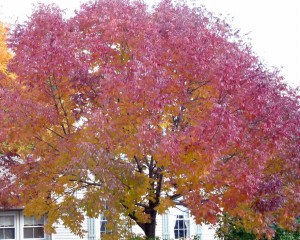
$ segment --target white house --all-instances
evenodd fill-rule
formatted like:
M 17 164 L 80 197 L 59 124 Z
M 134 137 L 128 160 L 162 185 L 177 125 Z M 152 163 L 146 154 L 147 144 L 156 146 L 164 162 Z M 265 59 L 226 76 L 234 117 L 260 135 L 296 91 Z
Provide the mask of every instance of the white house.
M 88 240 L 101 240 L 101 235 L 106 232 L 106 218 L 102 216 L 97 219 L 86 218 L 83 223 L 83 227 L 87 232 L 83 238 L 80 237 L 73 234 L 61 224 L 56 224 L 56 234 L 46 235 L 44 231 L 44 225 L 47 218 L 44 217 L 39 220 L 33 217 L 28 217 L 24 216 L 22 209 L 7 209 L 9 210 L 0 209 L 0 240 L 6 239 L 15 240 L 81 240 L 79 239 Z M 188 209 L 182 206 L 178 206 L 175 208 L 170 208 L 166 214 L 157 216 L 156 236 L 166 240 L 177 239 L 191 239 L 195 236 L 199 236 L 201 240 L 214 240 L 214 230 L 206 225 L 197 225 L 190 214 Z M 133 226 L 132 229 L 133 233 L 139 234 L 143 234 L 142 230 L 137 226 Z

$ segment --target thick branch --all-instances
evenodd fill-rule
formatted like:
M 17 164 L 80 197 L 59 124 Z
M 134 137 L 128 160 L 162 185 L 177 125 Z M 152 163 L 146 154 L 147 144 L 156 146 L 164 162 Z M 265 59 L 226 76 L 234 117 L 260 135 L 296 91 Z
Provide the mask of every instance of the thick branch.
M 139 159 L 135 156 L 134 157 L 135 161 L 137 165 L 138 171 L 139 173 L 143 173 L 143 167 Z
M 45 143 L 50 147 L 56 151 L 60 151 L 51 144 L 41 138 L 42 137 L 35 136 L 35 138 L 39 140 L 40 141 L 41 141 Z
M 70 125 L 68 117 L 67 111 L 66 111 L 62 101 L 61 95 L 58 96 L 59 102 L 60 103 L 65 119 L 67 124 L 68 130 L 68 134 L 70 134 Z
M 70 180 L 70 181 L 75 182 L 83 183 L 88 185 L 89 186 L 94 186 L 101 187 L 102 185 L 102 184 L 94 182 L 87 181 L 85 180 L 71 179 Z
M 50 131 L 56 135 L 61 138 L 65 138 L 64 137 L 52 129 L 47 127 L 45 128 Z
M 160 202 L 161 192 L 163 179 L 163 175 L 162 173 L 158 173 L 159 177 L 158 175 L 158 180 L 156 190 L 156 199 L 155 203 L 157 206 Z
M 222 158 L 223 162 L 225 163 L 229 161 L 231 159 L 237 155 L 236 153 L 232 153 L 234 154 L 230 154 Z
M 169 196 L 168 194 L 168 196 L 171 200 L 175 200 L 183 196 L 180 194 L 176 194 Z

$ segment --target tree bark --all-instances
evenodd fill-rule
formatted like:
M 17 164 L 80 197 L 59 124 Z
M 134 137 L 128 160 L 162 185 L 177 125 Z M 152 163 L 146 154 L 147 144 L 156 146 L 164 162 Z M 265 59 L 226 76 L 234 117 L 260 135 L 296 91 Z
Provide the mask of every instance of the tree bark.
M 156 222 L 156 219 L 157 213 L 154 209 L 150 214 L 151 220 L 149 223 L 145 223 L 139 224 L 143 230 L 145 234 L 147 240 L 148 239 L 155 239 Z

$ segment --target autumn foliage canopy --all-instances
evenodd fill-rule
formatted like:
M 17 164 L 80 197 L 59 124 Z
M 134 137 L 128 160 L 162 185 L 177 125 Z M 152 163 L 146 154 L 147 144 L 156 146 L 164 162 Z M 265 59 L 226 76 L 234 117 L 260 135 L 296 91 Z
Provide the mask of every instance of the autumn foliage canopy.
M 1 27 L 0 58 L 0 104 L 1 170 L 0 201 L 3 206 L 16 205 L 25 206 L 25 214 L 40 216 L 44 214 L 48 216 L 47 231 L 53 231 L 52 224 L 60 219 L 77 234 L 81 233 L 80 226 L 85 214 L 95 218 L 103 211 L 111 220 L 117 234 L 122 235 L 123 220 L 127 217 L 136 222 L 144 231 L 147 236 L 154 236 L 156 213 L 162 213 L 177 202 L 188 206 L 198 222 L 215 223 L 222 212 L 240 218 L 244 227 L 258 234 L 272 235 L 271 225 L 275 222 L 283 228 L 294 228 L 300 211 L 299 194 L 300 117 L 298 93 L 284 84 L 277 70 L 268 70 L 252 52 L 250 48 L 227 23 L 217 18 L 202 8 L 193 9 L 187 6 L 163 1 L 151 10 L 142 2 L 131 2 L 124 0 L 101 0 L 84 4 L 72 18 L 65 18 L 63 11 L 53 5 L 39 5 L 24 25 L 17 25 L 8 38 L 7 43 L 14 56 L 6 68 L 9 56 L 4 37 L 4 28 Z

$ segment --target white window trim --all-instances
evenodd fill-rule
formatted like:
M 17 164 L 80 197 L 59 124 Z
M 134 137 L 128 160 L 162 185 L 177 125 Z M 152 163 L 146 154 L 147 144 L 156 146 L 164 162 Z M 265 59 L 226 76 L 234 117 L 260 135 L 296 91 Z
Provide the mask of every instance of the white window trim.
M 99 228 L 100 232 L 100 239 L 101 239 L 103 234 L 107 234 L 108 233 L 107 228 L 107 223 L 108 221 L 105 215 L 104 214 L 100 214 L 100 230 Z M 102 230 L 101 232 L 102 223 L 105 223 L 105 229 L 104 233 Z
M 19 212 L 15 211 L 0 211 L 0 216 L 14 216 L 14 220 L 15 234 L 15 240 L 20 240 L 20 237 L 18 229 L 20 228 L 19 223 Z
M 178 214 L 177 216 L 176 214 L 175 225 L 173 227 L 174 235 L 174 239 L 182 239 L 182 238 L 186 239 L 190 237 L 190 220 L 189 216 L 186 216 L 186 214 Z M 185 229 L 186 231 L 186 235 L 183 237 L 175 238 L 175 230 L 179 233 L 180 230 L 182 230 Z M 183 223 L 185 226 L 184 228 L 180 228 L 178 225 L 178 228 L 175 229 L 175 228 L 177 221 L 183 221 Z M 178 218 L 178 217 L 182 217 L 183 218 Z
M 44 230 L 44 238 L 24 238 L 24 217 L 26 217 L 23 213 L 23 211 L 20 216 L 20 226 L 22 226 L 18 229 L 20 229 L 19 233 L 20 231 L 21 239 L 24 240 L 22 239 L 27 240 L 46 240 L 47 238 L 47 236 L 45 232 L 45 227 Z M 44 221 L 44 227 L 46 222 L 46 217 L 43 217 Z
M 176 223 L 177 217 L 177 215 L 183 215 L 184 217 L 183 221 L 184 220 L 187 226 L 187 238 L 190 238 L 192 230 L 191 227 L 191 223 L 192 217 L 191 217 L 189 209 L 183 206 L 178 205 L 175 207 L 169 208 L 168 213 L 169 213 L 168 218 L 168 219 L 169 237 L 171 239 L 175 239 L 175 237 L 174 228 Z

